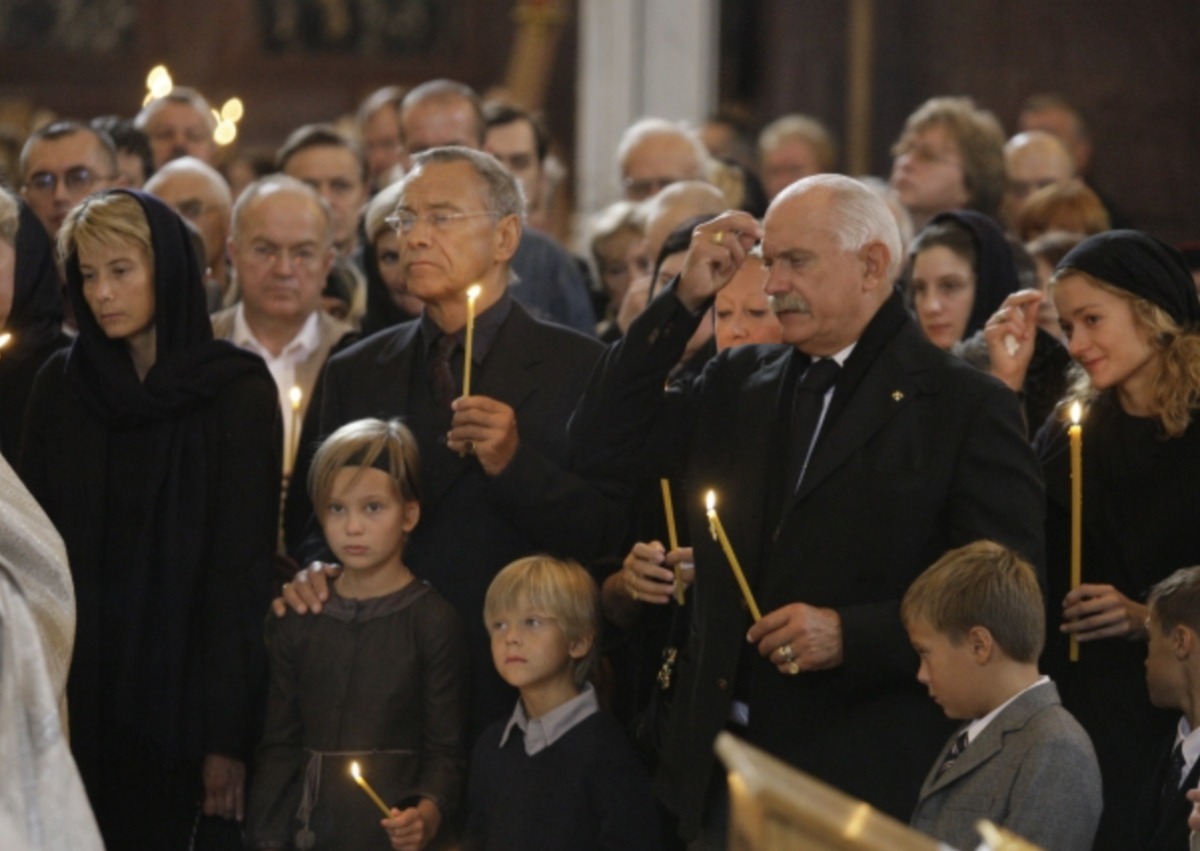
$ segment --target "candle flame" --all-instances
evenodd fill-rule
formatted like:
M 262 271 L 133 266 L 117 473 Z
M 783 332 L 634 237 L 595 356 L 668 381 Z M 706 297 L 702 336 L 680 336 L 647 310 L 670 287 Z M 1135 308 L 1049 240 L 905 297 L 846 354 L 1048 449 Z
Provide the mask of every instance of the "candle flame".
M 358 762 L 353 760 L 350 767 L 350 771 L 353 777 L 357 780 L 361 779 L 361 774 Z
M 299 386 L 293 386 L 288 394 L 294 411 L 300 407 L 303 395 L 303 392 Z
M 146 84 L 149 91 L 149 99 L 155 99 L 163 97 L 170 93 L 174 86 L 173 81 L 168 70 L 165 65 L 157 65 L 149 73 L 146 80 Z
M 715 490 L 709 490 L 706 495 L 706 506 L 708 511 L 711 512 L 715 510 L 716 499 Z
M 468 299 L 472 301 L 476 300 L 481 293 L 481 287 L 478 283 L 468 288 L 467 293 Z
M 1071 405 L 1069 412 L 1072 423 L 1078 425 L 1080 422 L 1082 414 L 1082 405 L 1077 401 Z
M 0 335 L 0 348 L 4 347 L 11 341 L 12 337 L 11 333 L 4 333 Z

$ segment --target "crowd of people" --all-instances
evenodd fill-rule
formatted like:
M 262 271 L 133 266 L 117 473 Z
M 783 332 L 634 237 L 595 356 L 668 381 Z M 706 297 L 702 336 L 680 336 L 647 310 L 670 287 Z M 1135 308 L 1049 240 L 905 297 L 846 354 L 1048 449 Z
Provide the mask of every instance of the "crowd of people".
M 785 115 L 763 128 L 753 157 L 719 121 L 698 131 L 655 117 L 633 123 L 613 155 L 624 198 L 587 218 L 580 244 L 567 247 L 546 230 L 556 216 L 550 141 L 536 116 L 445 79 L 373 92 L 352 121 L 297 127 L 267 163 L 217 152 L 210 109 L 197 91 L 179 87 L 127 119 L 56 120 L 29 133 L 12 187 L 0 188 L 0 733 L 18 755 L 0 774 L 0 835 L 6 847 L 211 848 L 722 849 L 727 841 L 730 797 L 712 742 L 723 729 L 955 848 L 976 846 L 975 822 L 986 817 L 1048 850 L 1185 849 L 1200 820 L 1200 431 L 1200 252 L 1133 229 L 1088 177 L 1092 141 L 1080 113 L 1055 95 L 1029 98 L 1014 136 L 966 97 L 931 98 L 899 130 L 890 180 L 838 175 L 834 136 L 811 116 Z

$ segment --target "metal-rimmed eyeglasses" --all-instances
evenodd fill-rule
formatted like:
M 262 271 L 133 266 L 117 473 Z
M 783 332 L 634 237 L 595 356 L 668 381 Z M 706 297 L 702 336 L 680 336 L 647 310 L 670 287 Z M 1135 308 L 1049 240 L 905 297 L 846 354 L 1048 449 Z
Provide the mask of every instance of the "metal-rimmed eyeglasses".
M 103 176 L 84 166 L 78 166 L 69 169 L 62 175 L 61 181 L 68 191 L 75 192 L 90 190 L 97 181 L 113 179 L 113 176 Z M 27 189 L 42 193 L 51 193 L 55 191 L 60 181 L 60 177 L 54 173 L 46 172 L 37 172 L 30 177 L 26 184 Z
M 456 223 L 465 219 L 490 216 L 489 212 L 473 213 L 449 212 L 442 211 L 419 215 L 409 211 L 400 211 L 385 218 L 385 223 L 400 234 L 408 234 L 415 228 L 418 221 L 424 221 L 437 231 L 447 231 Z

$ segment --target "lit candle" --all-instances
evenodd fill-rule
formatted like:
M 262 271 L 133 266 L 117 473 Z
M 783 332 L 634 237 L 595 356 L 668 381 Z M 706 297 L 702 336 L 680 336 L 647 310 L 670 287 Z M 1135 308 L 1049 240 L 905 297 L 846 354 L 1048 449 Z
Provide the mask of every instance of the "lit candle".
M 302 389 L 298 386 L 293 386 L 289 393 L 291 405 L 291 432 L 287 447 L 284 467 L 285 475 L 291 475 L 298 452 L 301 426 L 300 409 L 303 396 Z
M 668 540 L 671 552 L 679 548 L 669 479 L 661 478 L 661 484 L 668 534 Z M 683 605 L 685 601 L 685 595 L 681 565 L 677 563 L 674 567 L 675 583 L 675 597 L 678 604 Z
M 353 761 L 350 770 L 354 779 L 358 784 L 368 795 L 384 814 L 385 818 L 391 818 L 391 812 L 367 781 L 362 775 L 357 761 Z
M 1070 408 L 1070 416 L 1073 423 L 1069 429 L 1071 468 L 1071 553 L 1070 578 L 1072 591 L 1081 585 L 1082 512 L 1082 428 L 1080 424 L 1083 409 L 1077 400 Z M 1079 645 L 1076 637 L 1073 633 L 1070 638 L 1070 660 L 1074 662 L 1079 660 Z
M 481 286 L 476 284 L 467 289 L 468 306 L 465 342 L 465 353 L 463 387 L 462 396 L 470 396 L 470 387 L 473 341 L 475 318 L 475 302 L 481 292 Z
M 710 529 L 713 539 L 719 541 L 724 551 L 737 580 L 755 623 L 761 619 L 761 614 L 742 570 L 715 509 L 716 496 L 714 491 L 709 490 L 706 497 L 707 513 Z
M 0 334 L 0 350 L 7 346 L 10 342 L 12 338 L 11 333 L 7 333 Z

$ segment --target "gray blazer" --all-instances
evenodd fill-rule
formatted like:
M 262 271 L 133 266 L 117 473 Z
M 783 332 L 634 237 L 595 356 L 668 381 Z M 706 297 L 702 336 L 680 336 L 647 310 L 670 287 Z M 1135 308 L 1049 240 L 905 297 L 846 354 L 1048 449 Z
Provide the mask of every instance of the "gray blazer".
M 997 716 L 940 777 L 936 774 L 949 752 L 955 736 L 942 749 L 920 792 L 918 803 L 910 822 L 912 826 L 958 849 L 974 849 L 981 841 L 975 829 L 976 821 L 986 818 L 1049 851 L 1090 851 L 1102 809 L 1101 777 L 1095 753 L 1087 733 L 1061 704 L 1056 686 L 1050 682 L 1027 691 Z

